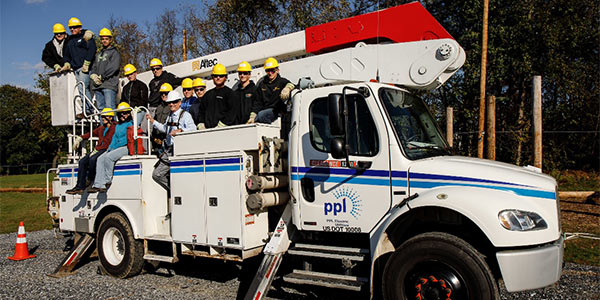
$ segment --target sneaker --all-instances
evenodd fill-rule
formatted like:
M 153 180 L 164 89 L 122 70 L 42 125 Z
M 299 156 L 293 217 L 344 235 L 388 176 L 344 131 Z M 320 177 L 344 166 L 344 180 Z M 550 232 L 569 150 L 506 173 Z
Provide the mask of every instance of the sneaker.
M 88 194 L 89 193 L 97 193 L 95 192 L 101 193 L 105 193 L 107 189 L 106 188 L 102 188 L 94 187 L 93 186 L 87 189 Z
M 77 188 L 79 187 L 75 187 L 66 191 L 66 194 L 74 195 L 79 194 L 79 195 L 83 194 L 83 189 Z

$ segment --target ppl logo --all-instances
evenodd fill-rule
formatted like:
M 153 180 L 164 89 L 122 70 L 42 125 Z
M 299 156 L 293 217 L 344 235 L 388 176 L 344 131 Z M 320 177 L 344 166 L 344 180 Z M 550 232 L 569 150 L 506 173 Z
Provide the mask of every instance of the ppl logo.
M 324 202 L 324 216 L 331 215 L 335 216 L 348 213 L 356 219 L 361 215 L 362 207 L 362 201 L 356 191 L 348 187 L 343 187 L 338 189 L 333 192 L 333 196 L 335 197 L 335 201 L 331 202 Z

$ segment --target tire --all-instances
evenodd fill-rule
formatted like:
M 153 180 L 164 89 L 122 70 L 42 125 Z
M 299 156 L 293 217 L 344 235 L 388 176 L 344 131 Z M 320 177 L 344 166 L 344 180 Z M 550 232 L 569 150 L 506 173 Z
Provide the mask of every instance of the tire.
M 478 300 L 499 299 L 499 291 L 495 280 L 487 264 L 479 252 L 463 240 L 450 234 L 439 232 L 432 232 L 418 235 L 404 242 L 391 256 L 387 262 L 383 272 L 382 287 L 384 299 L 419 299 L 423 300 L 440 299 L 474 299 Z
M 144 255 L 143 242 L 134 238 L 132 229 L 126 217 L 121 213 L 116 212 L 108 215 L 103 219 L 98 232 L 97 245 L 98 255 L 102 266 L 108 274 L 114 277 L 123 278 L 134 276 L 140 273 L 144 264 L 143 253 Z

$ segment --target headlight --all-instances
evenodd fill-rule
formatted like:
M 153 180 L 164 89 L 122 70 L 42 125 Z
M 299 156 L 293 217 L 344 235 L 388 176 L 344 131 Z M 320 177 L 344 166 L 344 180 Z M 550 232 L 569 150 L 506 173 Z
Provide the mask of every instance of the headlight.
M 502 226 L 507 229 L 513 231 L 520 231 L 539 230 L 547 228 L 547 224 L 544 219 L 534 212 L 530 212 L 518 210 L 502 210 L 498 215 L 499 220 Z

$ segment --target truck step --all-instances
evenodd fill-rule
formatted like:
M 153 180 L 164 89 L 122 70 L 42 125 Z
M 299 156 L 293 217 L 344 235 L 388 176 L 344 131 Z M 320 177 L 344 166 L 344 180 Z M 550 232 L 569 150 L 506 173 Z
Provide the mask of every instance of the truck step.
M 296 284 L 303 284 L 320 286 L 348 290 L 357 291 L 361 291 L 361 286 L 368 282 L 368 278 L 353 276 L 324 273 L 311 271 L 297 270 L 293 270 L 293 272 L 282 277 L 284 281 Z
M 343 247 L 331 246 L 308 244 L 304 244 L 298 243 L 288 250 L 288 253 L 292 255 L 308 256 L 332 259 L 347 259 L 353 261 L 363 261 L 365 257 L 370 251 L 367 249 L 357 248 Z
M 143 258 L 146 260 L 155 261 L 159 261 L 163 262 L 172 263 L 176 262 L 176 257 L 169 256 L 165 256 L 152 254 L 145 254 Z

